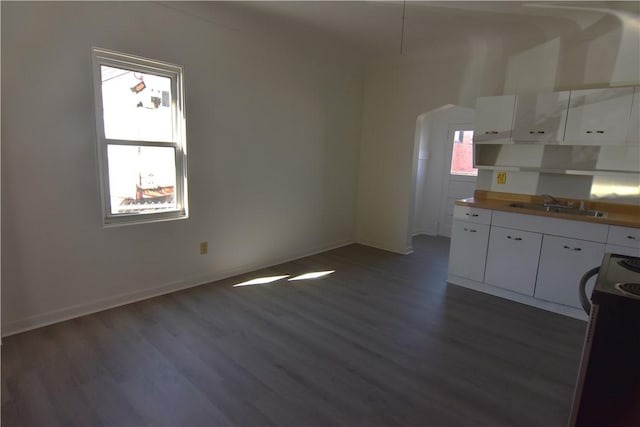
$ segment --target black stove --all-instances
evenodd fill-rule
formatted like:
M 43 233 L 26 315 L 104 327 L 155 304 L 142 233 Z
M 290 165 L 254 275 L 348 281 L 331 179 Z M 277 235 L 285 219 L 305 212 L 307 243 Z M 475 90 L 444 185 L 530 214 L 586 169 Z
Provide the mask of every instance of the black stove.
M 616 254 L 605 254 L 591 298 L 594 304 L 610 303 L 616 305 L 631 305 L 636 307 L 640 316 L 640 258 Z
M 606 254 L 602 262 L 591 297 L 592 304 L 582 357 L 579 375 L 575 391 L 570 426 L 640 427 L 640 258 L 616 254 Z
M 619 265 L 631 271 L 635 272 L 640 273 L 640 259 L 636 258 L 626 257 L 618 261 Z

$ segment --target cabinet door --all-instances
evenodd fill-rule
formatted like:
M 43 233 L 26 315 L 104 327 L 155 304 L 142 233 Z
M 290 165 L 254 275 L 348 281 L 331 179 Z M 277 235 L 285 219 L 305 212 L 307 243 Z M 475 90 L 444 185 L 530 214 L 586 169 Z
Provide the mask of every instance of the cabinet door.
M 579 296 L 579 281 L 583 274 L 590 269 L 601 265 L 604 254 L 605 245 L 602 243 L 545 235 L 543 241 L 538 272 L 538 276 L 535 291 L 535 297 L 552 302 L 579 308 L 581 307 Z M 593 278 L 587 289 L 591 289 L 596 278 Z
M 634 93 L 632 105 L 631 114 L 627 131 L 626 143 L 629 144 L 640 145 L 640 87 L 636 87 Z
M 611 88 L 609 89 L 596 89 L 571 91 L 564 140 L 564 144 L 583 145 L 609 145 L 624 144 L 626 139 L 633 98 L 633 88 Z
M 516 95 L 504 95 L 506 96 L 483 97 L 477 99 L 476 108 L 476 122 L 473 140 L 476 142 L 502 140 L 510 141 L 512 128 Z
M 515 142 L 529 142 L 556 143 L 563 140 L 568 106 L 569 102 L 569 91 L 564 92 L 559 92 L 536 94 L 525 94 L 517 96 L 513 133 L 512 137 Z
M 449 274 L 473 280 L 479 282 L 483 281 L 489 231 L 489 225 L 471 223 L 459 220 L 453 221 L 449 263 Z
M 534 292 L 542 234 L 498 227 L 492 227 L 489 240 L 485 278 L 486 283 L 526 295 L 533 296 Z

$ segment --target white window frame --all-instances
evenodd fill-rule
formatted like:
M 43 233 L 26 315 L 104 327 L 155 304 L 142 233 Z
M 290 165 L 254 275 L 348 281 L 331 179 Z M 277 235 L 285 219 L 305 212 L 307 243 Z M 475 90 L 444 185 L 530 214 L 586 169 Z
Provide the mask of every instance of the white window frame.
M 109 226 L 155 222 L 188 218 L 187 174 L 186 123 L 183 70 L 181 66 L 100 48 L 94 47 L 92 51 L 93 77 L 97 140 L 97 154 L 103 226 Z M 107 139 L 105 135 L 102 95 L 102 86 L 101 69 L 102 65 L 120 68 L 169 78 L 171 82 L 171 92 L 173 131 L 172 141 L 168 142 L 140 140 Z M 175 156 L 176 186 L 175 191 L 176 210 L 150 213 L 132 213 L 112 214 L 107 151 L 110 145 L 132 146 L 167 147 L 175 148 Z

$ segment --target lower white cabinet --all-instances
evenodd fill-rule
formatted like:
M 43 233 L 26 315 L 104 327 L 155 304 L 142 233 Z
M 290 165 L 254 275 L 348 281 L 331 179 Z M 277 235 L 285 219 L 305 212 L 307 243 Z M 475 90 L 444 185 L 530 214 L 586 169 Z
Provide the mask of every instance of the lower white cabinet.
M 541 216 L 456 206 L 451 239 L 448 282 L 576 318 L 583 319 L 587 317 L 581 307 L 578 290 L 581 277 L 585 272 L 600 265 L 605 252 L 640 256 L 640 228 L 619 226 Z M 586 290 L 591 290 L 596 278 L 592 278 Z
M 611 225 L 609 230 L 605 252 L 640 257 L 640 228 L 624 227 Z
M 449 263 L 449 274 L 473 280 L 478 282 L 482 282 L 484 277 L 485 263 L 490 225 L 479 224 L 458 220 L 453 221 Z
M 543 234 L 499 227 L 491 227 L 488 249 L 484 282 L 496 286 L 533 297 L 538 266 L 538 261 Z
M 605 244 L 601 243 L 561 237 L 544 235 L 534 296 L 540 299 L 577 308 L 581 307 L 579 296 L 579 280 L 585 272 L 600 265 L 605 252 Z M 595 283 L 595 277 L 590 280 Z

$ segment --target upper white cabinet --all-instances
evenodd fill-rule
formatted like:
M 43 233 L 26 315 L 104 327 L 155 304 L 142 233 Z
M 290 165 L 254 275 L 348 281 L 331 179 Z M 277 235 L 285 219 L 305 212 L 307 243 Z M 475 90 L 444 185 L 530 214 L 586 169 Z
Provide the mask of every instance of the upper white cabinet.
M 516 142 L 525 142 L 556 143 L 562 141 L 564 135 L 567 111 L 569 104 L 570 92 L 566 91 L 564 92 L 558 92 L 534 94 L 526 94 L 518 95 L 517 97 L 512 138 Z
M 634 93 L 632 105 L 630 118 L 627 131 L 626 143 L 636 145 L 640 144 L 640 87 L 636 87 Z
M 564 139 L 563 143 L 571 145 L 609 145 L 624 144 L 626 140 L 633 100 L 634 89 L 629 87 L 623 88 L 614 88 L 581 90 L 571 91 Z
M 576 145 L 594 145 L 599 146 L 631 144 L 640 146 L 640 87 L 622 87 L 579 90 L 532 94 L 508 95 L 477 98 L 476 107 L 476 124 L 473 142 L 498 144 L 511 143 L 530 143 Z
M 504 96 L 483 97 L 477 99 L 476 108 L 476 122 L 474 134 L 474 142 L 493 141 L 497 141 L 501 140 L 508 141 L 511 139 L 511 135 L 516 97 L 515 95 L 506 95 Z

